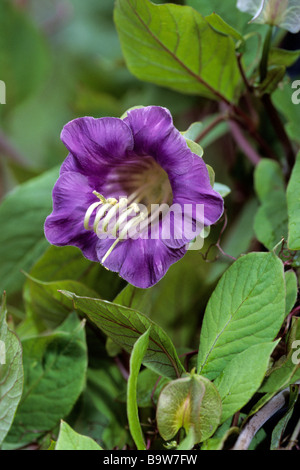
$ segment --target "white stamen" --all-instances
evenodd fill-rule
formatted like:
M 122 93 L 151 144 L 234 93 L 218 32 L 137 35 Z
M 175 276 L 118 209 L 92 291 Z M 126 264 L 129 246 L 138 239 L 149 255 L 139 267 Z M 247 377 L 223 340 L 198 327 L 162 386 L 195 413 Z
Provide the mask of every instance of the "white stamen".
M 112 206 L 111 204 L 107 203 L 105 204 L 98 210 L 94 221 L 93 228 L 94 231 L 97 235 L 98 231 L 98 226 L 101 220 L 105 214 Z
M 90 230 L 89 225 L 90 218 L 95 208 L 102 204 L 102 202 L 100 201 L 98 202 L 94 202 L 96 203 L 91 204 L 86 212 L 84 220 L 84 226 L 86 230 Z

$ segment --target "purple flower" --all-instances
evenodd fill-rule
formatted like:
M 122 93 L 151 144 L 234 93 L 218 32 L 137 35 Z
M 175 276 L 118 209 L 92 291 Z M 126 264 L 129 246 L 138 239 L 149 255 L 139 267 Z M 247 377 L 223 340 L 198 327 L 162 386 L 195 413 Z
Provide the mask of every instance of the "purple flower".
M 128 282 L 138 287 L 145 288 L 152 286 L 162 278 L 170 266 L 184 256 L 187 250 L 187 244 L 194 238 L 182 232 L 182 236 L 175 236 L 182 223 L 176 211 L 169 217 L 170 231 L 167 235 L 165 216 L 149 212 L 152 204 L 163 204 L 187 209 L 195 227 L 199 221 L 206 227 L 216 222 L 223 212 L 223 198 L 211 187 L 207 168 L 202 159 L 190 150 L 184 138 L 174 126 L 169 111 L 162 107 L 150 106 L 130 110 L 124 120 L 110 117 L 97 119 L 86 117 L 73 120 L 64 127 L 61 138 L 69 153 L 61 168 L 60 176 L 53 189 L 53 213 L 47 217 L 45 224 L 45 235 L 50 243 L 58 246 L 71 245 L 80 248 L 86 258 L 101 263 L 108 269 L 116 272 Z M 122 236 L 124 226 L 123 219 L 126 219 L 126 228 L 134 229 L 139 224 L 145 228 L 136 236 L 127 238 Z M 204 205 L 204 216 L 197 216 L 196 205 Z M 143 203 L 144 211 L 139 208 Z

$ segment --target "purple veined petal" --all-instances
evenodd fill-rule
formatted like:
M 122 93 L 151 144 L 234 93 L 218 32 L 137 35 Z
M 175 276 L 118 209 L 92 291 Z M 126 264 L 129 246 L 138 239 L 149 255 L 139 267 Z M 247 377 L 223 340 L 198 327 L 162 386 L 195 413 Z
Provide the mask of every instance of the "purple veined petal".
M 73 172 L 78 173 L 84 176 L 87 180 L 90 187 L 90 191 L 96 190 L 102 194 L 106 197 L 116 197 L 119 195 L 111 192 L 107 188 L 107 177 L 111 169 L 106 165 L 102 165 L 102 168 L 92 172 L 88 171 L 81 167 L 78 159 L 70 153 L 69 154 L 62 164 L 60 171 L 60 176 L 66 173 Z
M 84 171 L 80 166 L 79 162 L 70 152 L 62 164 L 60 170 L 60 175 L 66 172 L 78 172 L 82 174 L 84 174 Z
M 108 167 L 122 162 L 126 164 L 127 155 L 133 148 L 133 136 L 131 131 L 127 124 L 121 119 L 109 117 L 96 119 L 91 117 L 77 118 L 65 125 L 61 134 L 61 140 L 69 151 L 75 158 L 69 160 L 65 165 L 64 171 L 71 166 L 75 166 L 82 172 L 86 174 L 94 174 L 103 171 L 104 166 Z
M 45 222 L 44 228 L 46 239 L 52 244 L 58 246 L 72 245 L 80 248 L 86 257 L 93 261 L 98 261 L 96 253 L 96 247 L 98 239 L 94 232 L 88 231 L 84 228 L 84 218 L 86 211 L 92 202 L 95 202 L 95 198 L 85 176 L 75 172 L 68 172 L 62 174 L 57 181 L 53 190 L 53 211 L 47 218 Z
M 171 114 L 167 109 L 156 106 L 150 106 L 143 108 L 139 108 L 129 111 L 127 116 L 124 120 L 129 125 L 132 130 L 134 141 L 134 150 L 137 154 L 144 155 L 149 155 L 154 158 L 157 162 L 169 175 L 176 174 L 182 174 L 187 171 L 191 163 L 191 152 L 187 145 L 185 140 L 178 130 L 174 127 Z
M 158 282 L 166 273 L 170 266 L 183 257 L 186 253 L 185 246 L 175 250 L 168 247 L 159 239 L 140 239 L 130 239 L 119 242 L 103 264 L 109 270 L 118 272 L 121 277 L 134 286 L 141 288 L 147 288 L 151 287 Z M 97 247 L 97 252 L 99 260 L 104 256 L 106 252 L 115 240 L 102 240 Z
M 185 211 L 186 219 L 195 221 L 191 229 L 181 238 L 176 238 L 176 231 L 171 232 L 171 237 L 167 237 L 168 227 L 163 219 L 162 228 L 162 236 L 164 243 L 168 246 L 173 248 L 180 247 L 194 239 L 187 235 L 193 231 L 197 234 L 202 226 L 209 226 L 215 223 L 222 215 L 224 208 L 224 204 L 223 199 L 220 194 L 213 190 L 210 184 L 208 171 L 204 162 L 200 157 L 194 154 L 193 162 L 188 172 L 171 180 L 171 184 L 173 193 L 173 206 L 180 205 L 183 212 L 178 211 L 174 213 L 172 222 L 175 227 L 182 227 L 182 215 Z M 203 206 L 203 213 L 201 207 L 197 208 L 197 205 Z
M 85 257 L 91 261 L 98 262 L 97 251 L 97 247 L 98 239 L 94 232 L 82 231 L 81 225 L 82 225 L 80 221 L 75 221 L 72 219 L 63 218 L 60 214 L 56 216 L 52 214 L 46 218 L 44 229 L 46 238 L 52 245 L 61 246 L 74 246 L 80 249 Z
M 161 239 L 166 246 L 176 249 L 181 248 L 187 245 L 198 236 L 200 235 L 204 227 L 204 206 L 201 204 L 181 204 L 175 203 L 170 208 L 169 213 L 161 220 Z

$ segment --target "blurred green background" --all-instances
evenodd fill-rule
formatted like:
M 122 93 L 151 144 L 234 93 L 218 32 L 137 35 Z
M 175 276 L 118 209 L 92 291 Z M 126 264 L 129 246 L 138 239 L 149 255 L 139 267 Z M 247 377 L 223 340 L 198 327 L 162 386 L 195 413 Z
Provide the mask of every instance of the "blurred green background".
M 120 117 L 127 108 L 140 104 L 146 105 L 155 104 L 168 107 L 173 114 L 176 123 L 182 130 L 199 115 L 197 99 L 180 95 L 153 85 L 140 82 L 129 73 L 124 62 L 116 30 L 113 21 L 113 0 L 8 0 L 0 0 L 0 79 L 6 83 L 6 105 L 0 105 L 0 123 L 1 133 L 0 146 L 1 160 L 1 197 L 13 185 L 54 166 L 62 162 L 66 155 L 66 151 L 59 139 L 61 130 L 66 122 L 80 116 L 91 115 L 95 117 L 110 116 Z

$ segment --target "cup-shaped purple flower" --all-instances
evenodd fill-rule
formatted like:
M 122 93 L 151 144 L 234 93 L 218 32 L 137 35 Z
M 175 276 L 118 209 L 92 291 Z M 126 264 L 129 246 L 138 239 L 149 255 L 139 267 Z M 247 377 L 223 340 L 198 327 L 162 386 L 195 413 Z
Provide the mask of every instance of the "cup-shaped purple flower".
M 128 282 L 138 287 L 147 288 L 158 282 L 165 274 L 170 266 L 185 255 L 188 245 L 204 226 L 210 226 L 219 219 L 223 211 L 223 199 L 211 186 L 207 168 L 202 158 L 191 151 L 182 135 L 174 126 L 170 112 L 162 107 L 150 106 L 130 110 L 124 119 L 110 117 L 95 119 L 91 117 L 78 118 L 68 123 L 64 128 L 61 135 L 62 141 L 70 153 L 62 165 L 59 178 L 53 188 L 53 211 L 47 218 L 45 224 L 45 236 L 50 243 L 57 246 L 72 245 L 80 248 L 86 258 L 101 263 L 108 269 L 117 273 Z M 185 229 L 183 218 L 190 222 L 189 229 Z

